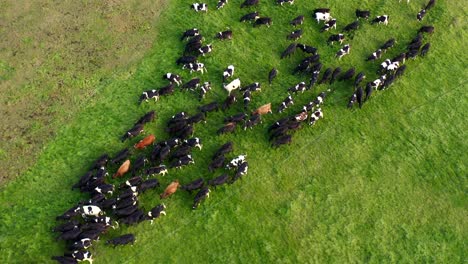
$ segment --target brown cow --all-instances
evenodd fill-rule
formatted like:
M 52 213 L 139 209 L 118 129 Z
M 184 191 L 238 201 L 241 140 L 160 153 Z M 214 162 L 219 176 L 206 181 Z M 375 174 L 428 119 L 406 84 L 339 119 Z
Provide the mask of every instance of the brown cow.
M 262 106 L 261 106 L 256 110 L 251 114 L 253 115 L 263 115 L 268 113 L 272 113 L 271 107 L 271 103 L 267 103 L 269 104 L 266 104 Z
M 179 182 L 180 181 L 176 180 L 174 181 L 168 185 L 168 186 L 165 190 L 163 194 L 160 195 L 161 200 L 162 199 L 166 198 L 176 192 L 179 186 Z
M 113 178 L 122 177 L 123 175 L 129 171 L 130 165 L 130 160 L 127 159 L 119 168 L 116 173 L 111 177 Z
M 143 149 L 148 146 L 154 142 L 156 138 L 155 137 L 153 134 L 151 134 L 141 140 L 136 144 L 134 146 L 135 149 Z

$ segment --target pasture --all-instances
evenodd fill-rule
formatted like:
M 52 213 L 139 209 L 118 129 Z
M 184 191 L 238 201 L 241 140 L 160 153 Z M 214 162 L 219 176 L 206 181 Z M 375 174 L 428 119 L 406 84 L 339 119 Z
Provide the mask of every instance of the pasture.
M 268 102 L 273 102 L 274 114 L 265 116 L 262 124 L 246 131 L 238 129 L 232 134 L 218 136 L 214 133 L 221 125 L 224 117 L 242 111 L 240 102 L 228 110 L 208 114 L 208 123 L 195 125 L 195 135 L 203 140 L 203 151 L 193 150 L 194 164 L 159 178 L 163 187 L 176 178 L 184 184 L 199 177 L 213 178 L 222 172 L 210 173 L 207 169 L 211 155 L 223 142 L 234 141 L 235 154 L 247 153 L 250 167 L 248 175 L 234 184 L 217 188 L 197 210 L 191 210 L 192 196 L 180 190 L 165 202 L 167 216 L 157 219 L 153 225 L 148 222 L 112 230 L 91 248 L 97 263 L 140 263 L 177 262 L 187 263 L 276 262 L 294 263 L 315 262 L 423 262 L 464 263 L 467 237 L 466 161 L 467 137 L 466 55 L 463 51 L 463 40 L 466 36 L 465 7 L 461 2 L 440 0 L 420 24 L 415 17 L 424 1 L 411 1 L 409 5 L 395 1 L 329 1 L 322 3 L 296 0 L 293 5 L 278 6 L 271 1 L 263 0 L 257 8 L 239 8 L 241 1 L 230 1 L 222 10 L 214 10 L 215 1 L 207 1 L 211 11 L 206 14 L 196 14 L 184 0 L 174 0 L 163 10 L 158 24 L 156 41 L 134 70 L 96 86 L 96 94 L 77 109 L 71 120 L 67 120 L 40 153 L 36 162 L 29 170 L 3 186 L 0 195 L 0 259 L 4 263 L 45 263 L 54 255 L 62 255 L 65 243 L 53 241 L 56 235 L 49 230 L 56 224 L 54 218 L 86 196 L 69 189 L 98 157 L 105 152 L 113 155 L 126 146 L 133 146 L 141 137 L 121 143 L 119 138 L 144 112 L 155 110 L 159 118 L 146 126 L 146 133 L 154 133 L 159 141 L 168 137 L 163 128 L 168 118 L 180 110 L 195 114 L 199 102 L 196 94 L 179 91 L 156 102 L 137 104 L 138 98 L 143 90 L 167 85 L 161 76 L 167 72 L 180 73 L 185 81 L 196 75 L 212 83 L 213 89 L 202 102 L 223 101 L 227 93 L 222 88 L 222 71 L 229 63 L 236 66 L 236 76 L 246 84 L 257 81 L 262 83 L 262 91 L 252 95 L 251 110 Z M 408 61 L 406 74 L 385 91 L 374 92 L 373 97 L 362 109 L 349 110 L 345 107 L 354 87 L 349 81 L 316 86 L 313 90 L 294 96 L 295 104 L 280 115 L 275 110 L 287 93 L 287 88 L 309 77 L 290 74 L 303 55 L 299 52 L 281 61 L 279 55 L 290 43 L 285 36 L 294 29 L 288 22 L 299 14 L 305 15 L 304 36 L 299 42 L 317 47 L 324 67 L 355 68 L 366 72 L 367 81 L 377 78 L 378 63 L 365 62 L 365 58 L 392 36 L 398 43 L 383 58 L 392 57 L 403 51 L 422 24 L 435 26 L 436 32 L 423 38 L 433 46 L 426 57 Z M 373 15 L 388 14 L 391 18 L 388 26 L 363 24 L 348 42 L 352 45 L 352 52 L 340 60 L 334 58 L 339 45 L 327 46 L 325 42 L 330 33 L 319 33 L 320 25 L 310 17 L 312 9 L 325 6 L 331 8 L 333 17 L 338 18 L 338 30 L 353 21 L 355 8 L 370 9 Z M 266 130 L 273 121 L 293 113 L 326 89 L 332 89 L 323 106 L 325 118 L 312 127 L 305 126 L 293 135 L 293 144 L 275 149 L 270 147 Z M 213 43 L 214 52 L 201 59 L 208 69 L 207 75 L 190 74 L 173 63 L 183 52 L 182 31 L 196 26 L 206 38 L 205 43 Z M 254 10 L 273 19 L 273 26 L 256 28 L 238 21 L 241 16 Z M 104 240 L 126 233 L 134 233 L 137 238 L 135 245 L 113 248 L 103 244 Z M 147 209 L 159 203 L 162 187 L 140 196 L 141 205 Z M 214 41 L 214 34 L 228 28 L 233 31 L 233 41 Z M 276 66 L 280 73 L 271 86 L 267 84 L 268 71 Z M 108 171 L 113 172 L 118 168 L 110 166 Z

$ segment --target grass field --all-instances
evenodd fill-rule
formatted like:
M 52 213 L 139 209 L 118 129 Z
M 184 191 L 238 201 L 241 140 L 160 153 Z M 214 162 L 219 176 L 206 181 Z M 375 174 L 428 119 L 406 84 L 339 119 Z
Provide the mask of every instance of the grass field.
M 248 153 L 249 174 L 235 184 L 215 189 L 198 210 L 191 210 L 192 195 L 180 191 L 166 202 L 168 215 L 151 225 L 147 222 L 111 231 L 103 239 L 130 232 L 137 236 L 137 243 L 132 247 L 111 248 L 98 241 L 92 249 L 97 263 L 156 263 L 160 262 L 207 263 L 249 262 L 258 263 L 282 262 L 286 263 L 413 262 L 464 263 L 467 235 L 466 163 L 467 135 L 466 55 L 463 51 L 463 40 L 466 36 L 465 5 L 455 1 L 437 1 L 436 7 L 427 14 L 423 24 L 434 24 L 437 32 L 425 38 L 433 47 L 427 57 L 407 62 L 407 74 L 386 91 L 377 93 L 361 110 L 351 111 L 345 108 L 353 86 L 349 83 L 338 83 L 330 87 L 322 85 L 295 98 L 295 105 L 281 115 L 265 116 L 263 124 L 249 131 L 220 136 L 214 133 L 221 125 L 223 117 L 240 111 L 240 104 L 227 111 L 210 114 L 206 125 L 197 124 L 195 134 L 204 141 L 203 151 L 194 151 L 195 164 L 160 178 L 163 187 L 175 178 L 184 183 L 196 178 L 218 176 L 208 172 L 209 157 L 218 146 L 229 140 L 235 142 L 235 154 Z M 190 27 L 200 28 L 208 43 L 213 42 L 214 52 L 203 59 L 209 71 L 202 78 L 213 82 L 214 89 L 204 101 L 221 100 L 227 95 L 221 87 L 221 71 L 229 64 L 236 65 L 236 75 L 245 83 L 260 81 L 264 86 L 261 93 L 253 95 L 252 109 L 270 101 L 276 106 L 286 95 L 287 87 L 305 79 L 289 74 L 302 57 L 299 52 L 289 59 L 279 60 L 279 54 L 289 43 L 285 37 L 293 29 L 287 23 L 298 14 L 306 15 L 301 42 L 318 47 L 324 67 L 355 67 L 366 72 L 369 80 L 375 79 L 377 64 L 365 63 L 366 56 L 391 36 L 399 42 L 385 57 L 392 57 L 402 51 L 421 25 L 415 18 L 423 1 L 412 1 L 409 5 L 392 1 L 336 1 L 317 4 L 297 0 L 293 6 L 280 7 L 264 0 L 257 10 L 273 18 L 273 27 L 256 28 L 238 22 L 239 17 L 253 9 L 239 10 L 240 1 L 231 1 L 220 11 L 211 10 L 207 15 L 193 13 L 185 1 L 176 0 L 167 5 L 154 29 L 157 33 L 156 42 L 141 60 L 133 73 L 123 74 L 95 87 L 98 92 L 80 107 L 41 151 L 35 164 L 28 171 L 3 186 L 0 195 L 0 260 L 4 263 L 43 263 L 64 251 L 64 244 L 56 242 L 50 229 L 55 225 L 55 217 L 86 196 L 69 189 L 101 153 L 113 154 L 138 140 L 121 143 L 118 138 L 143 114 L 153 108 L 158 114 L 158 120 L 145 128 L 160 139 L 164 139 L 163 123 L 175 112 L 184 110 L 194 113 L 198 102 L 195 94 L 179 92 L 156 103 L 137 105 L 138 95 L 145 89 L 166 85 L 161 77 L 164 72 L 177 72 L 187 79 L 191 76 L 173 64 L 183 48 L 179 34 Z M 364 24 L 349 42 L 352 46 L 351 54 L 339 61 L 332 57 L 338 48 L 323 45 L 329 33 L 319 34 L 317 23 L 310 18 L 311 9 L 327 5 L 339 22 L 338 28 L 353 21 L 355 7 L 368 8 L 375 14 L 388 14 L 392 17 L 388 27 Z M 323 107 L 325 118 L 312 127 L 305 127 L 294 135 L 291 146 L 271 149 L 265 129 L 276 119 L 296 111 L 320 92 L 329 88 L 336 90 L 327 99 Z M 141 204 L 147 209 L 158 203 L 162 188 L 141 195 Z M 231 42 L 212 41 L 213 34 L 229 27 L 235 34 Z M 274 65 L 281 72 L 273 86 L 266 85 L 268 72 Z M 215 0 L 207 3 L 214 7 Z

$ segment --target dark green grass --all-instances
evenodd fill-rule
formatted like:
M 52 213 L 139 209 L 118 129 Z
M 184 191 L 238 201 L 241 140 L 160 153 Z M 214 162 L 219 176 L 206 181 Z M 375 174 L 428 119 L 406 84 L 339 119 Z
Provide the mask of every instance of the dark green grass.
M 158 220 L 152 226 L 147 222 L 109 232 L 103 239 L 130 232 L 135 233 L 138 241 L 133 247 L 109 248 L 99 241 L 92 249 L 98 263 L 123 263 L 184 262 L 192 263 L 264 262 L 427 262 L 460 263 L 464 261 L 466 234 L 466 114 L 465 56 L 462 52 L 463 20 L 463 7 L 453 2 L 438 1 L 437 5 L 425 18 L 424 24 L 435 24 L 437 32 L 424 39 L 431 42 L 432 49 L 427 57 L 407 62 L 407 74 L 387 91 L 377 93 L 361 110 L 349 111 L 345 106 L 353 87 L 348 83 L 320 87 L 295 97 L 297 103 L 283 115 L 265 116 L 263 124 L 249 131 L 220 136 L 213 135 L 224 116 L 240 111 L 240 104 L 229 111 L 210 114 L 206 125 L 197 125 L 195 134 L 204 140 L 203 151 L 194 151 L 195 165 L 176 171 L 172 170 L 161 180 L 163 187 L 175 178 L 184 183 L 196 178 L 218 176 L 206 170 L 209 159 L 216 147 L 229 140 L 235 141 L 235 154 L 248 153 L 249 173 L 241 182 L 214 190 L 198 210 L 191 210 L 192 196 L 181 191 L 166 201 L 168 215 Z M 64 251 L 63 243 L 54 242 L 54 234 L 49 231 L 55 224 L 54 217 L 85 197 L 68 189 L 88 168 L 94 159 L 105 152 L 113 154 L 138 140 L 120 143 L 119 136 L 146 111 L 154 108 L 159 116 L 157 121 L 148 125 L 146 130 L 164 139 L 163 124 L 174 112 L 186 110 L 193 114 L 198 103 L 195 94 L 179 92 L 156 103 L 136 105 L 141 90 L 163 86 L 162 73 L 181 71 L 186 80 L 191 76 L 175 67 L 174 62 L 184 45 L 179 42 L 179 32 L 197 26 L 216 50 L 204 59 L 209 72 L 201 78 L 214 82 L 214 89 L 203 102 L 220 101 L 226 96 L 221 86 L 221 71 L 229 64 L 236 65 L 236 75 L 245 83 L 260 81 L 263 85 L 262 92 L 253 95 L 252 108 L 271 101 L 275 107 L 285 96 L 288 87 L 306 79 L 289 74 L 302 56 L 298 53 L 283 61 L 278 56 L 289 43 L 285 38 L 292 29 L 287 22 L 299 14 L 306 14 L 305 35 L 299 42 L 318 46 L 325 67 L 355 67 L 366 72 L 369 80 L 374 79 L 377 65 L 364 62 L 365 57 L 391 36 L 399 42 L 385 57 L 399 54 L 421 25 L 414 19 L 421 3 L 401 4 L 385 1 L 359 3 L 355 5 L 334 1 L 319 5 L 298 1 L 292 6 L 278 7 L 265 2 L 257 9 L 264 15 L 272 16 L 274 23 L 271 28 L 256 28 L 237 22 L 241 15 L 253 10 L 239 10 L 240 1 L 232 1 L 221 11 L 212 10 L 206 15 L 194 14 L 183 1 L 174 1 L 164 13 L 157 42 L 151 52 L 143 59 L 136 72 L 126 80 L 116 80 L 99 88 L 99 95 L 86 106 L 71 123 L 65 124 L 54 141 L 45 148 L 35 166 L 21 177 L 4 187 L 0 197 L 0 246 L 4 262 L 43 262 Z M 321 6 L 330 6 L 341 27 L 353 20 L 355 7 L 368 7 L 375 14 L 388 14 L 392 17 L 388 27 L 365 24 L 349 42 L 352 46 L 351 54 L 338 61 L 333 57 L 339 46 L 329 47 L 323 44 L 328 34 L 318 34 L 318 24 L 310 18 L 310 10 Z M 325 118 L 312 127 L 306 127 L 294 134 L 292 146 L 271 149 L 267 140 L 266 127 L 278 118 L 293 113 L 324 89 L 334 89 L 323 107 Z M 147 209 L 159 203 L 161 188 L 141 196 L 141 203 Z M 211 40 L 214 33 L 227 27 L 234 31 L 234 41 L 226 42 Z M 275 65 L 281 72 L 273 86 L 266 85 L 267 73 Z

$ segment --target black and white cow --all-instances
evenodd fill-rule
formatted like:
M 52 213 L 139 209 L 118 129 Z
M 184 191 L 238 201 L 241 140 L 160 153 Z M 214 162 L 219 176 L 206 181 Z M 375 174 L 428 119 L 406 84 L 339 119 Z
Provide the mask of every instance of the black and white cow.
M 185 64 L 182 69 L 189 69 L 190 71 L 190 73 L 197 72 L 201 72 L 202 74 L 206 72 L 208 72 L 207 71 L 203 63 L 187 63 L 189 64 Z
M 288 108 L 288 106 L 292 105 L 294 104 L 293 99 L 291 95 L 288 95 L 282 102 L 278 109 L 279 114 L 280 113 L 284 111 L 284 110 Z
M 152 225 L 155 218 L 159 218 L 162 215 L 166 215 L 165 208 L 166 210 L 166 206 L 163 204 L 159 204 L 150 210 L 147 214 L 147 219 L 149 219 Z
M 305 82 L 301 82 L 297 84 L 296 85 L 289 88 L 288 91 L 295 93 L 299 92 L 303 93 L 307 88 L 307 84 L 306 86 Z
M 383 72 L 387 69 L 388 66 L 392 64 L 392 61 L 390 59 L 386 59 L 385 61 L 380 64 L 380 71 Z
M 168 80 L 172 83 L 176 83 L 178 86 L 182 83 L 182 79 L 179 75 L 171 73 L 167 73 L 163 75 L 163 78 Z
M 89 248 L 92 244 L 92 240 L 89 238 L 85 238 L 75 242 L 68 247 L 70 250 L 74 251 L 83 250 Z
M 227 30 L 227 31 L 218 32 L 215 37 L 221 40 L 231 40 L 232 38 L 232 32 L 231 30 Z
M 173 161 L 170 165 L 170 168 L 182 168 L 180 167 L 185 166 L 190 164 L 194 164 L 194 161 L 191 155 L 187 155 L 182 157 L 181 157 L 177 160 Z
M 257 12 L 253 12 L 248 14 L 247 14 L 241 17 L 240 22 L 250 21 L 254 21 L 260 18 L 259 13 Z
M 229 65 L 223 72 L 223 82 L 226 82 L 226 80 L 234 75 L 235 68 L 234 65 Z
M 287 37 L 288 40 L 297 40 L 302 37 L 303 31 L 301 29 L 297 29 L 299 30 L 296 30 L 290 33 Z
M 336 54 L 336 56 L 339 60 L 340 59 L 345 55 L 349 54 L 350 52 L 350 46 L 351 45 L 347 44 L 342 47 L 344 48 L 341 48 Z
M 161 175 L 164 176 L 168 171 L 165 165 L 158 165 L 160 166 L 152 167 L 146 170 L 146 175 L 151 176 Z
M 395 43 L 395 39 L 393 38 L 392 38 L 388 40 L 379 48 L 382 50 L 386 52 L 388 49 L 393 47 Z
M 366 60 L 367 61 L 373 61 L 377 59 L 380 59 L 382 54 L 382 49 L 378 49 L 378 50 L 374 52 L 369 56 L 368 57 Z
M 191 37 L 198 36 L 200 33 L 198 29 L 196 28 L 192 28 L 194 29 L 189 29 L 184 32 L 181 38 L 181 40 L 184 40 Z
M 302 25 L 304 20 L 304 16 L 302 15 L 299 16 L 293 19 L 290 23 L 291 25 L 295 26 Z
M 231 94 L 227 96 L 222 105 L 222 109 L 225 110 L 231 107 L 237 100 L 236 96 L 233 94 Z
M 381 76 L 377 79 L 370 83 L 373 89 L 375 90 L 379 88 L 384 83 L 386 79 L 386 75 L 383 75 Z
M 212 52 L 212 44 L 207 44 L 209 45 L 203 46 L 202 47 L 198 49 L 198 53 L 203 56 L 206 56 L 204 55 Z
M 354 83 L 355 87 L 359 86 L 359 85 L 366 77 L 364 72 L 359 72 L 355 77 Z
M 196 209 L 198 207 L 202 200 L 203 200 L 209 197 L 210 190 L 209 190 L 208 186 L 204 186 L 206 187 L 201 188 L 198 192 L 194 198 L 194 202 L 192 208 L 192 209 Z
M 336 26 L 337 20 L 333 18 L 334 19 L 331 19 L 325 23 L 325 25 L 321 28 L 321 32 L 327 31 L 331 29 L 332 28 L 336 29 Z
M 326 22 L 330 20 L 331 19 L 330 10 L 329 8 L 318 8 L 313 11 L 315 19 L 316 19 L 318 23 L 321 21 L 321 20 Z
M 386 70 L 389 71 L 396 71 L 399 67 L 400 66 L 399 62 L 392 62 L 391 64 L 387 66 Z
M 313 111 L 313 112 L 310 116 L 309 121 L 309 125 L 314 125 L 316 121 L 317 121 L 322 118 L 323 118 L 323 112 L 321 108 L 316 109 L 318 110 Z
M 241 84 L 240 79 L 238 78 L 234 80 L 229 83 L 230 84 L 224 85 L 224 88 L 227 92 L 228 90 L 228 95 L 230 95 L 232 91 L 240 88 Z
M 211 82 L 206 82 L 201 86 L 199 99 L 201 100 L 204 99 L 205 96 L 207 92 L 211 90 Z
M 217 9 L 220 9 L 224 7 L 224 4 L 225 6 L 228 2 L 228 0 L 219 0 L 217 4 Z
M 297 46 L 297 48 L 301 49 L 303 52 L 311 54 L 316 54 L 317 52 L 317 48 L 303 44 L 298 43 L 296 46 Z
M 259 18 L 255 21 L 254 26 L 255 27 L 263 25 L 267 25 L 265 26 L 270 27 L 272 24 L 272 19 L 269 17 L 261 17 Z
M 199 87 L 200 83 L 200 78 L 194 78 L 192 79 L 186 83 L 182 85 L 182 88 L 193 90 L 194 90 Z
M 197 12 L 208 12 L 208 7 L 206 3 L 195 3 L 191 5 L 191 8 L 195 10 Z
M 251 100 L 251 92 L 252 91 L 248 90 L 244 92 L 243 95 L 244 109 L 247 110 Z
M 362 10 L 356 9 L 355 13 L 357 18 L 360 19 L 358 18 L 363 18 L 367 20 L 368 19 L 370 15 L 370 11 L 364 10 Z
M 277 0 L 277 3 L 282 6 L 283 4 L 288 3 L 291 5 L 294 3 L 294 0 Z
M 236 168 L 242 163 L 246 160 L 247 155 L 243 154 L 244 155 L 240 155 L 232 159 L 226 166 L 227 169 L 231 169 Z
M 93 261 L 91 252 L 87 251 L 74 251 L 71 255 L 74 259 L 80 262 L 89 261 L 89 263 L 92 263 Z
M 382 16 L 377 16 L 373 21 L 372 19 L 372 24 L 378 23 L 379 24 L 389 25 L 388 24 L 389 20 L 389 16 L 387 15 L 380 15 Z
M 261 115 L 259 114 L 254 114 L 245 122 L 244 126 L 244 130 L 246 130 L 248 128 L 253 128 L 253 126 L 257 125 L 262 122 L 261 119 Z
M 422 21 L 422 20 L 426 14 L 426 10 L 424 9 L 422 9 L 417 15 L 417 19 L 418 21 Z
M 115 246 L 120 245 L 133 244 L 135 241 L 135 236 L 132 234 L 127 234 L 120 236 L 106 241 L 107 244 L 112 244 L 115 248 Z
M 236 173 L 233 178 L 231 182 L 230 182 L 231 184 L 238 180 L 239 179 L 243 176 L 247 174 L 248 168 L 248 163 L 247 161 L 243 161 L 238 167 Z
M 328 44 L 332 44 L 333 46 L 334 42 L 340 42 L 341 45 L 342 43 L 343 42 L 345 38 L 344 34 L 334 34 L 336 35 L 332 35 L 328 38 L 327 42 Z
M 144 101 L 148 102 L 149 99 L 154 99 L 155 101 L 155 102 L 159 100 L 159 91 L 154 89 L 150 90 L 148 90 L 143 92 L 139 99 L 139 101 L 140 103 Z
M 307 89 L 311 89 L 317 82 L 319 77 L 320 71 L 318 70 L 314 71 L 313 70 L 309 83 L 309 87 L 308 85 Z
M 354 92 L 349 99 L 347 107 L 351 109 L 357 101 L 357 96 L 355 92 Z
M 243 88 L 240 89 L 240 91 L 247 91 L 247 90 L 251 92 L 260 91 L 261 91 L 261 84 L 257 82 L 255 82 L 243 87 Z

